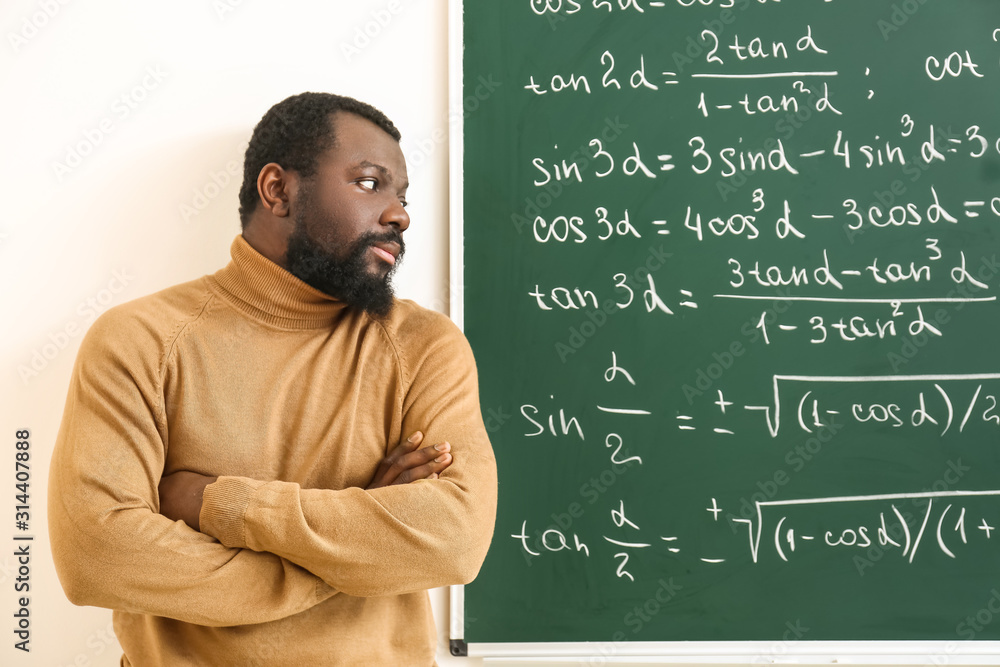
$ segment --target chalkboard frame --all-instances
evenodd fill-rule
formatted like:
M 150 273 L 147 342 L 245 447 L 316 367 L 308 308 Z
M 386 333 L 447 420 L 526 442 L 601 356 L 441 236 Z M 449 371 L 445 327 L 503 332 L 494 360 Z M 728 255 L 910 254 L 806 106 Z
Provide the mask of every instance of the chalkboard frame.
M 490 664 L 611 664 L 626 665 L 669 664 L 760 664 L 775 663 L 798 664 L 879 664 L 907 665 L 954 664 L 983 665 L 1000 663 L 1000 641 L 927 640 L 885 641 L 672 641 L 638 642 L 622 640 L 591 642 L 464 642 L 465 586 L 450 586 L 448 590 L 449 605 L 448 616 L 451 655 L 485 659 Z M 464 186 L 464 125 L 463 121 L 464 79 L 464 0 L 448 0 L 448 31 L 449 215 L 449 316 L 464 332 Z

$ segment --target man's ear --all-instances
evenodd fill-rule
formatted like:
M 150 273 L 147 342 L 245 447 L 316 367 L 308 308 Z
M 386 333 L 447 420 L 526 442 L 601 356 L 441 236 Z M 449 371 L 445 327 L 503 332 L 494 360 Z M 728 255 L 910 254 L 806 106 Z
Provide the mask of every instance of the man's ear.
M 259 204 L 244 227 L 242 235 L 251 246 L 264 256 L 280 266 L 285 267 L 288 241 L 296 226 L 292 211 L 300 186 L 301 180 L 296 172 L 286 170 L 276 163 L 268 163 L 259 172 L 257 182 Z
M 295 174 L 285 170 L 276 163 L 268 163 L 260 171 L 257 181 L 257 189 L 261 204 L 264 208 L 268 210 L 276 217 L 287 217 L 290 212 L 290 199 L 294 197 L 297 186 L 297 179 Z

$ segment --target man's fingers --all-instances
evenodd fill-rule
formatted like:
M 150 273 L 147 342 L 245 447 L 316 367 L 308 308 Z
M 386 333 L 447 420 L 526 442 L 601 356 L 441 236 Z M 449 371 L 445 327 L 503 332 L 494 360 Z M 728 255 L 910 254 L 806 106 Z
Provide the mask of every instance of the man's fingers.
M 445 468 L 451 463 L 450 444 L 446 442 L 432 447 L 428 447 L 406 454 L 392 464 L 389 470 L 389 477 L 399 480 L 398 483 L 406 483 L 419 479 L 423 479 L 433 472 L 439 472 Z
M 392 484 L 394 479 L 398 476 L 401 470 L 406 468 L 399 468 L 393 469 L 393 467 L 401 458 L 415 450 L 423 440 L 423 434 L 418 430 L 390 451 L 388 455 L 380 462 L 369 488 Z
M 367 488 L 374 488 L 396 484 L 405 484 L 422 479 L 426 479 L 433 474 L 439 473 L 448 467 L 452 462 L 451 447 L 449 443 L 445 442 L 431 447 L 426 447 L 403 455 L 391 462 L 377 478 L 377 481 Z
M 423 439 L 423 434 L 419 431 L 417 431 L 390 451 L 385 459 L 390 465 L 396 461 L 417 449 Z
M 418 430 L 390 451 L 380 464 L 372 481 L 367 488 L 372 489 L 397 484 L 404 484 L 423 479 L 436 479 L 453 461 L 450 443 L 445 442 L 429 447 L 419 448 L 423 440 L 423 433 Z
M 453 461 L 452 455 L 446 451 L 444 453 L 434 448 L 428 447 L 413 454 L 421 454 L 430 460 L 424 463 L 410 467 L 399 474 L 394 483 L 399 484 L 404 484 L 423 479 L 437 479 L 440 473 L 448 467 Z M 442 443 L 443 446 L 450 449 L 449 443 Z

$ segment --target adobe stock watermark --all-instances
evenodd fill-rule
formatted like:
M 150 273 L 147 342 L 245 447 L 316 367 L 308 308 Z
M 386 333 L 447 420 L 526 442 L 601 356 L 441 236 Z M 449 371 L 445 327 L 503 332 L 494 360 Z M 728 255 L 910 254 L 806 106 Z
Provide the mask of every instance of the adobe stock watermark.
M 745 520 L 754 520 L 757 516 L 757 504 L 775 499 L 786 485 L 811 462 L 817 458 L 826 446 L 830 444 L 845 425 L 831 420 L 818 429 L 809 438 L 789 449 L 782 460 L 787 467 L 779 466 L 761 480 L 755 482 L 756 490 L 748 496 L 741 497 L 739 503 L 738 516 L 728 511 L 725 517 L 731 530 L 735 534 L 746 531 Z
M 369 14 L 369 19 L 362 25 L 355 26 L 354 33 L 350 42 L 344 41 L 340 42 L 340 50 L 347 63 L 351 63 L 354 58 L 358 56 L 373 43 L 392 22 L 397 15 L 402 11 L 403 7 L 401 0 L 389 0 L 384 8 L 372 10 Z
M 446 313 L 451 301 L 463 299 L 464 289 L 463 285 L 459 282 L 449 280 L 442 290 L 425 307 L 440 313 Z M 508 406 L 502 404 L 498 406 L 487 408 L 482 414 L 484 425 L 488 433 L 493 435 L 499 432 L 508 424 L 513 417 L 513 407 L 508 413 Z
M 703 28 L 699 34 L 698 41 L 689 35 L 685 44 L 684 52 L 674 51 L 672 55 L 673 65 L 678 75 L 683 73 L 685 67 L 694 64 L 696 60 L 709 53 L 712 48 L 717 45 L 727 26 L 735 23 L 739 17 L 733 10 L 734 6 L 738 11 L 744 11 L 751 5 L 751 0 L 736 0 L 731 7 L 723 7 L 717 19 L 710 20 L 706 19 L 702 21 Z M 710 33 L 715 39 L 710 39 L 706 33 Z M 686 0 L 680 4 L 688 4 L 688 0 Z
M 0 585 L 7 584 L 8 581 L 12 581 L 17 573 L 17 561 L 9 554 L 6 555 L 2 564 L 0 564 Z
M 581 145 L 571 152 L 568 160 L 562 160 L 562 169 L 566 174 L 574 167 L 579 172 L 585 171 L 587 167 L 598 155 L 593 146 L 595 142 L 605 146 L 612 143 L 630 126 L 622 122 L 617 115 L 614 119 L 606 117 L 600 131 L 600 137 L 595 137 L 586 144 Z M 560 181 L 549 179 L 533 197 L 527 196 L 524 201 L 523 213 L 511 212 L 510 220 L 519 234 L 525 233 L 525 227 L 532 227 L 534 222 L 561 196 L 565 189 Z
M 973 640 L 989 626 L 993 623 L 994 619 L 1000 616 L 1000 591 L 995 587 L 989 591 L 989 596 L 984 603 L 983 607 L 957 624 L 955 631 L 960 638 L 967 640 Z
M 244 4 L 245 0 L 213 0 L 212 7 L 219 21 L 225 20 L 231 13 Z
M 483 414 L 484 425 L 488 433 L 493 434 L 497 433 L 507 424 L 508 424 L 514 413 L 505 411 L 505 406 L 502 405 L 497 407 L 488 409 Z
M 185 223 L 190 222 L 192 218 L 196 217 L 204 210 L 233 183 L 239 188 L 242 182 L 243 164 L 242 159 L 231 159 L 221 169 L 209 171 L 205 182 L 200 186 L 193 189 L 191 199 L 178 205 L 179 215 Z M 245 150 L 245 145 L 240 151 L 241 155 Z
M 755 654 L 749 664 L 774 664 L 781 661 L 781 658 L 794 650 L 795 644 L 805 638 L 810 629 L 804 626 L 800 620 L 786 621 L 785 626 L 781 629 L 782 635 L 781 640 L 772 642 L 768 650 Z
M 114 632 L 113 621 L 109 621 L 105 627 L 99 628 L 88 635 L 85 641 L 85 645 L 89 650 L 79 652 L 70 663 L 59 663 L 59 667 L 91 667 L 96 664 L 93 659 L 99 657 L 109 650 L 115 650 L 118 646 L 118 641 Z
M 82 133 L 82 138 L 66 146 L 61 160 L 54 160 L 50 165 L 59 183 L 83 164 L 84 160 L 109 139 L 110 135 L 140 107 L 154 90 L 155 91 L 170 74 L 163 71 L 160 65 L 152 65 L 146 67 L 140 81 L 119 95 L 111 102 L 109 114 L 92 126 L 85 129 Z
M 875 23 L 884 41 L 886 42 L 910 20 L 928 0 L 904 0 L 901 2 L 892 4 L 888 17 L 880 19 Z
M 984 257 L 977 268 L 966 271 L 971 276 L 975 276 L 984 287 L 980 287 L 972 281 L 967 285 L 964 281 L 946 294 L 945 298 L 961 297 L 966 299 L 973 298 L 989 289 L 988 284 L 1000 271 L 1000 264 L 995 253 L 988 258 Z M 887 359 L 893 372 L 897 372 L 916 358 L 929 342 L 934 339 L 932 335 L 922 332 L 908 337 L 903 337 L 898 351 L 887 352 Z M 928 318 L 931 324 L 940 328 L 951 321 L 952 315 L 960 311 L 968 305 L 975 306 L 976 304 L 960 302 L 951 304 L 949 309 L 939 308 Z
M 887 358 L 894 373 L 898 372 L 904 366 L 913 361 L 929 342 L 933 340 L 933 336 L 922 331 L 910 337 L 904 337 L 898 352 L 887 352 Z M 941 327 L 951 322 L 951 316 L 946 309 L 938 309 L 929 320 L 928 325 Z M 969 295 L 967 290 L 958 291 L 964 296 Z M 956 312 L 961 308 L 955 307 Z
M 653 312 L 662 303 L 653 280 L 653 274 L 663 267 L 672 254 L 665 251 L 662 244 L 656 247 L 650 246 L 643 262 L 629 274 L 621 273 L 615 274 L 615 285 L 621 299 L 628 296 L 626 304 L 609 298 L 597 303 L 594 294 L 588 291 L 581 294 L 591 296 L 595 308 L 585 311 L 585 318 L 575 325 L 571 325 L 567 331 L 567 339 L 554 342 L 554 349 L 561 362 L 565 364 L 569 358 L 584 347 L 608 322 L 609 318 L 632 305 L 640 296 L 647 312 Z M 540 307 L 544 302 L 544 294 L 540 293 L 537 284 L 535 292 L 528 295 L 537 298 Z M 571 300 L 562 302 L 561 307 L 565 308 L 566 303 L 573 304 L 573 310 L 580 310 Z M 549 296 L 556 294 L 554 289 Z
M 464 285 L 459 281 L 454 281 L 449 279 L 446 284 L 438 293 L 436 297 L 426 304 L 421 304 L 430 309 L 442 313 L 446 313 L 451 303 L 456 302 L 460 302 L 464 297 Z
M 737 364 L 739 359 L 748 349 L 738 340 L 733 340 L 729 346 L 721 351 L 715 351 L 711 353 L 712 360 L 707 365 L 696 369 L 693 384 L 684 384 L 681 388 L 689 406 L 693 405 L 696 397 L 700 397 Z
M 492 73 L 485 75 L 479 75 L 474 87 L 469 85 L 469 94 L 462 99 L 460 107 L 453 105 L 448 114 L 448 127 L 452 126 L 476 112 L 486 100 L 488 100 L 503 83 L 495 80 Z M 416 140 L 406 155 L 407 166 L 420 168 L 439 147 L 445 144 L 449 137 L 448 133 L 444 128 L 438 127 L 433 130 L 429 136 Z
M 866 571 L 873 567 L 887 555 L 894 548 L 904 552 L 907 531 L 915 533 L 920 524 L 921 519 L 909 511 L 911 505 L 922 514 L 929 511 L 930 498 L 922 497 L 908 499 L 905 504 L 901 503 L 899 507 L 893 506 L 893 512 L 906 523 L 905 528 L 900 522 L 894 522 L 887 526 L 884 522 L 876 531 L 876 541 L 866 548 L 863 555 L 853 555 L 853 563 L 860 577 L 865 575 Z M 922 493 L 950 491 L 956 488 L 962 479 L 972 468 L 963 464 L 961 458 L 947 461 L 947 466 L 940 477 L 928 487 L 922 489 Z
M 449 112 L 449 124 L 456 123 L 459 117 L 465 119 L 478 110 L 482 103 L 489 99 L 497 88 L 499 88 L 502 82 L 494 80 L 493 73 L 489 73 L 485 77 L 481 74 L 477 76 L 476 85 L 472 89 L 470 94 L 463 97 L 461 109 L 452 108 Z
M 659 579 L 656 583 L 657 587 L 643 603 L 636 605 L 623 616 L 622 623 L 624 627 L 630 629 L 633 636 L 638 634 L 680 594 L 684 587 L 674 581 L 673 577 Z M 616 657 L 625 645 L 628 637 L 624 630 L 618 630 L 611 636 L 611 641 L 594 643 L 594 653 L 586 660 L 580 661 L 579 665 L 598 666 L 609 664 L 609 659 Z
M 681 389 L 688 404 L 693 405 L 696 399 L 701 397 L 714 388 L 727 373 L 734 368 L 750 347 L 738 339 L 734 339 L 726 346 L 711 352 L 711 359 L 697 368 L 692 379 L 682 385 Z M 788 287 L 780 287 L 775 292 L 775 298 L 770 307 L 766 308 L 759 317 L 755 315 L 745 322 L 740 328 L 741 335 L 745 337 L 751 346 L 761 340 L 769 344 L 764 333 L 766 327 L 775 324 L 780 316 L 788 312 L 795 304 L 790 299 L 792 293 Z
M 47 334 L 45 342 L 31 350 L 24 362 L 18 365 L 16 371 L 26 387 L 32 379 L 38 377 L 57 356 L 69 345 L 70 341 L 84 333 L 89 325 L 102 313 L 112 306 L 119 296 L 135 278 L 126 269 L 114 269 L 105 287 L 92 296 L 81 301 L 75 311 L 76 316 L 60 328 Z
M 906 183 L 897 178 L 890 183 L 887 190 L 882 191 L 877 188 L 872 192 L 872 200 L 862 206 L 856 199 L 847 199 L 843 203 L 848 221 L 842 224 L 842 228 L 849 243 L 853 245 L 859 237 L 874 229 L 886 226 L 897 220 L 902 211 L 904 221 L 914 216 L 909 207 L 915 207 L 915 203 L 902 200 L 909 190 Z M 960 137 L 949 127 L 945 129 L 931 128 L 930 137 L 921 144 L 921 150 L 900 163 L 893 160 L 892 164 L 899 164 L 901 172 L 909 177 L 909 183 L 915 183 L 939 162 L 943 162 L 943 156 L 949 149 L 950 142 Z M 957 220 L 941 204 L 936 190 L 932 184 L 920 209 L 925 205 L 924 214 L 932 224 L 942 219 L 952 222 Z
M 63 6 L 69 4 L 72 0 L 38 0 L 38 9 L 23 17 L 16 32 L 10 30 L 7 34 L 8 42 L 16 55 L 27 43 L 39 34 L 61 11 Z
M 589 557 L 589 547 L 575 532 L 571 533 L 571 529 L 576 522 L 586 514 L 587 506 L 592 506 L 611 489 L 629 469 L 642 464 L 638 458 L 629 454 L 628 449 L 624 448 L 620 453 L 620 462 L 614 462 L 607 468 L 583 483 L 578 490 L 578 496 L 586 501 L 586 505 L 576 500 L 569 503 L 564 511 L 553 512 L 550 516 L 552 522 L 543 529 L 535 529 L 529 535 L 529 525 L 527 519 L 522 523 L 520 534 L 513 534 L 509 537 L 522 541 L 520 552 L 528 566 L 532 566 L 534 560 L 546 554 L 566 550 L 582 552 Z
M 675 583 L 672 577 L 667 580 L 663 579 L 658 580 L 659 587 L 643 604 L 634 606 L 623 618 L 623 624 L 631 629 L 633 635 L 639 634 L 642 630 L 655 616 L 659 614 L 666 605 L 683 589 L 682 585 Z
M 752 167 L 755 160 L 762 165 L 765 160 L 772 169 L 784 159 L 784 145 L 781 141 L 789 142 L 797 132 L 813 119 L 832 114 L 841 115 L 840 111 L 832 103 L 828 86 L 824 85 L 821 92 L 815 83 L 808 88 L 795 89 L 808 95 L 800 105 L 797 95 L 784 96 L 779 106 L 770 96 L 757 98 L 758 114 L 764 108 L 775 111 L 780 107 L 784 114 L 778 116 L 773 126 L 773 134 L 764 139 L 758 152 L 747 152 L 751 174 L 755 171 Z M 736 157 L 731 160 L 723 158 L 730 163 L 732 174 L 724 174 L 714 183 L 721 199 L 724 203 L 750 182 L 746 169 L 735 167 Z M 750 97 L 738 102 L 750 109 Z

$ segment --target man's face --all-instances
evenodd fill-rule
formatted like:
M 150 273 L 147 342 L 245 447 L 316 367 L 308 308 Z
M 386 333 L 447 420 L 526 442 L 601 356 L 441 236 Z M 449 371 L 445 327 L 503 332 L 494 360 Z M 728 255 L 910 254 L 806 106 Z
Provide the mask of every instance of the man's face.
M 292 211 L 295 227 L 288 241 L 286 268 L 306 283 L 349 304 L 379 316 L 389 314 L 393 296 L 390 277 L 403 252 L 402 232 L 409 226 L 409 219 L 403 207 L 408 184 L 404 157 L 397 142 L 374 123 L 350 113 L 339 112 L 334 118 L 336 145 L 318 157 L 316 172 L 312 178 L 302 180 L 292 202 Z

